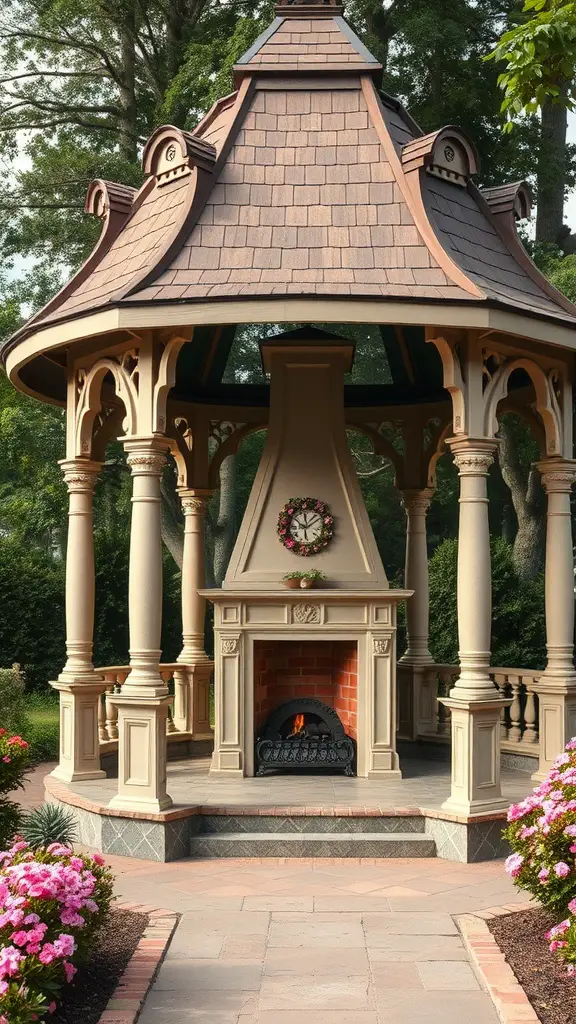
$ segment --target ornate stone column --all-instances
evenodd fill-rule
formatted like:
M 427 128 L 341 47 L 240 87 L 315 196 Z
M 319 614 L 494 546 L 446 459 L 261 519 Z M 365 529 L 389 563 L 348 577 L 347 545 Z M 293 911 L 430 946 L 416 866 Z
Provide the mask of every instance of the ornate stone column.
M 166 791 L 166 725 L 169 697 L 167 687 L 159 673 L 161 630 L 162 584 L 161 501 L 160 482 L 169 443 L 162 437 L 131 438 L 125 443 L 133 484 L 129 577 L 130 673 L 119 694 L 112 699 L 118 707 L 119 752 L 118 792 L 109 806 L 130 810 L 143 809 L 159 812 L 172 805 L 172 801 Z
M 68 535 L 66 569 L 66 664 L 57 681 L 50 683 L 60 694 L 60 755 L 59 764 L 52 774 L 63 781 L 70 782 L 102 777 L 105 773 L 100 768 L 98 729 L 98 708 L 104 685 L 104 679 L 95 673 L 93 663 L 93 644 L 95 585 L 93 528 L 93 491 L 101 465 L 84 457 L 60 462 L 69 494 Z
M 422 668 L 434 663 L 428 647 L 429 631 L 429 592 L 426 518 L 433 492 L 431 488 L 419 489 L 407 489 L 403 491 L 403 503 L 407 516 L 405 571 L 404 587 L 414 592 L 406 607 L 407 633 L 407 649 L 399 661 L 398 686 L 399 734 L 410 739 L 416 739 L 418 735 L 432 731 L 435 724 L 436 710 L 435 678 Z
M 177 661 L 183 665 L 175 674 L 175 700 L 174 723 L 179 731 L 189 732 L 193 741 L 213 740 L 213 731 L 210 724 L 209 685 L 214 663 L 209 659 L 204 647 L 206 600 L 200 592 L 206 586 L 205 573 L 205 546 L 204 525 L 206 506 L 210 491 L 181 488 L 179 492 L 184 516 L 184 536 L 182 570 L 182 613 L 183 647 Z
M 539 701 L 539 717 L 540 755 L 538 772 L 533 776 L 537 780 L 544 778 L 568 740 L 576 735 L 576 672 L 574 668 L 574 572 L 573 544 L 570 501 L 571 489 L 576 479 L 576 461 L 549 459 L 537 463 L 547 495 L 547 514 L 545 588 L 546 631 L 547 643 L 547 666 L 536 685 Z
M 465 437 L 448 440 L 460 475 L 457 596 L 460 674 L 448 698 L 443 698 L 442 703 L 451 710 L 452 756 L 451 796 L 443 805 L 444 809 L 458 814 L 471 815 L 504 807 L 508 803 L 502 798 L 500 783 L 500 718 L 502 708 L 511 702 L 500 697 L 489 675 L 491 628 L 491 566 L 487 487 L 487 476 L 497 445 L 496 440 Z

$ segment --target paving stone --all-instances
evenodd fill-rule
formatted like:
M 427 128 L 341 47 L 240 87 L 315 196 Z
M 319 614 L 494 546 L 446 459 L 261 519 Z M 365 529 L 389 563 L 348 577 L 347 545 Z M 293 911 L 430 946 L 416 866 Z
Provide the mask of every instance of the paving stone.
M 294 974 L 298 976 L 312 976 L 341 974 L 345 976 L 369 974 L 369 962 L 365 949 L 349 948 L 341 949 L 319 945 L 313 947 L 283 947 L 269 948 L 264 967 L 264 976 L 270 976 Z
M 367 954 L 373 965 L 382 962 L 405 961 L 419 962 L 428 960 L 455 961 L 467 961 L 467 954 L 461 939 L 455 936 L 406 936 L 393 934 L 379 936 L 377 948 L 368 942 Z
M 335 922 L 317 920 L 314 914 L 309 921 L 273 921 L 270 927 L 269 947 L 303 947 L 321 945 L 327 947 L 358 948 L 364 948 L 366 943 L 361 923 L 357 921 L 338 921 L 336 926 Z
M 375 1001 L 379 1024 L 453 1024 L 499 1024 L 499 1019 L 488 995 L 482 992 L 464 992 L 456 993 L 448 992 L 412 991 L 405 993 L 395 990 L 375 990 Z
M 154 993 L 170 990 L 190 994 L 204 990 L 215 991 L 259 991 L 263 966 L 228 963 L 222 960 L 192 960 L 176 959 L 165 961 L 154 984 Z
M 448 935 L 458 934 L 457 927 L 449 914 L 431 913 L 391 913 L 387 914 L 375 913 L 365 913 L 363 917 L 364 927 L 369 940 L 368 944 L 376 945 L 379 943 L 371 941 L 382 935 L 392 934 L 403 935 L 421 935 L 425 934 Z
M 445 964 L 440 961 L 417 962 L 417 969 L 425 989 L 429 990 L 456 991 L 477 991 L 480 987 L 475 975 L 469 963 L 450 962 Z
M 409 962 L 381 962 L 372 964 L 372 981 L 376 990 L 420 990 L 424 987 L 419 973 L 417 964 Z M 450 967 L 456 966 L 451 963 Z
M 301 977 L 263 977 L 258 1008 L 262 1010 L 297 1009 L 299 1010 L 330 1009 L 340 1010 L 369 1009 L 369 980 L 367 976 L 345 977 L 332 975 L 316 977 L 312 984 L 304 985 Z

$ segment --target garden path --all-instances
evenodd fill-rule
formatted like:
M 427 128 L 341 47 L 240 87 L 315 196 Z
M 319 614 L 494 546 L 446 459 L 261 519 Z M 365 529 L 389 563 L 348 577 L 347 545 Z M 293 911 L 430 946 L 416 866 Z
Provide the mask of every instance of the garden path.
M 106 855 L 117 878 L 116 893 L 126 901 L 176 910 L 182 916 L 165 960 L 147 1000 L 138 1024 L 307 1024 L 445 1024 L 448 1020 L 471 1024 L 498 1024 L 498 1018 L 488 994 L 481 989 L 469 962 L 453 916 L 524 901 L 504 873 L 502 861 L 463 865 L 438 859 L 352 860 L 289 860 L 267 859 L 186 860 L 165 864 Z M 48 766 L 41 766 L 28 785 L 21 801 L 29 806 L 41 802 L 41 780 Z

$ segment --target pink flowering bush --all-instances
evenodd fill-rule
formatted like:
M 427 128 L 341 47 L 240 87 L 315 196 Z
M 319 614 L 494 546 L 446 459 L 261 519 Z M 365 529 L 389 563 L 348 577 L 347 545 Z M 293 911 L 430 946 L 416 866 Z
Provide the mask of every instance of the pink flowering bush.
M 504 833 L 514 851 L 506 860 L 506 869 L 518 887 L 527 890 L 544 906 L 565 915 L 569 904 L 576 899 L 576 738 L 570 741 L 545 780 L 523 801 L 510 807 L 508 814 L 509 825 Z
M 0 854 L 0 1024 L 27 1024 L 41 1020 L 54 1011 L 64 985 L 72 980 L 80 962 L 87 957 L 96 932 L 108 914 L 112 897 L 112 877 L 100 855 L 75 855 L 70 848 L 57 843 L 33 852 L 25 841 L 19 840 L 7 851 Z
M 26 772 L 29 766 L 29 744 L 18 735 L 12 735 L 3 727 L 0 731 L 0 850 L 10 842 L 18 825 L 19 817 L 19 809 L 17 804 L 7 798 L 7 794 L 18 788 L 22 788 Z

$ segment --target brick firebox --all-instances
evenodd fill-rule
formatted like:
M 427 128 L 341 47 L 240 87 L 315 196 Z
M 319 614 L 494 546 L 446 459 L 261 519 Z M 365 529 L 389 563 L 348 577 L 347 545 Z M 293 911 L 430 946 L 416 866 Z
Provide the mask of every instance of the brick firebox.
M 320 641 L 254 641 L 254 704 L 256 736 L 271 712 L 280 704 L 299 697 L 314 697 L 332 707 L 338 714 L 346 732 L 353 739 L 357 740 L 358 660 L 357 643 L 350 640 Z

